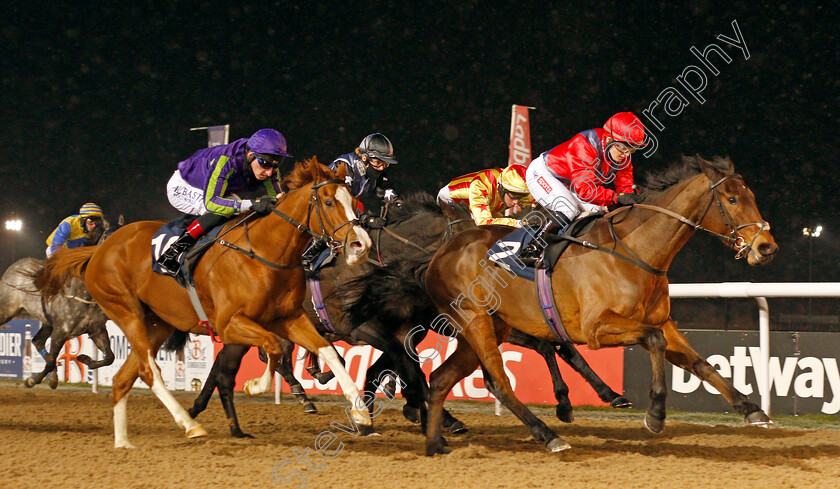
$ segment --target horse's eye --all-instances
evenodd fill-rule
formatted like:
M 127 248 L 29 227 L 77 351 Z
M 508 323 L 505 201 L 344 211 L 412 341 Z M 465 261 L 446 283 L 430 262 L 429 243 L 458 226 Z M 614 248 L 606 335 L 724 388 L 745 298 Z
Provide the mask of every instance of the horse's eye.
M 325 205 L 328 207 L 333 207 L 334 205 L 334 203 L 332 199 L 330 199 L 325 201 Z
M 731 196 L 727 198 L 728 202 L 733 205 L 736 205 L 738 202 L 737 198 L 733 196 Z

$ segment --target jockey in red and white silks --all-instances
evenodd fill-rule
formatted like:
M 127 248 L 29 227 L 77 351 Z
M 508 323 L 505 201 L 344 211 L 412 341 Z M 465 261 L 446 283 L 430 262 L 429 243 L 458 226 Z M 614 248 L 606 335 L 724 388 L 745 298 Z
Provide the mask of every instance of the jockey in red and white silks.
M 543 207 L 564 217 L 567 225 L 583 211 L 602 211 L 607 205 L 620 204 L 626 205 L 635 202 L 634 185 L 631 156 L 634 151 L 645 144 L 644 126 L 632 112 L 622 112 L 611 117 L 603 127 L 583 131 L 567 141 L 542 154 L 531 162 L 526 174 L 526 183 L 531 194 Z M 605 187 L 612 182 L 614 190 Z

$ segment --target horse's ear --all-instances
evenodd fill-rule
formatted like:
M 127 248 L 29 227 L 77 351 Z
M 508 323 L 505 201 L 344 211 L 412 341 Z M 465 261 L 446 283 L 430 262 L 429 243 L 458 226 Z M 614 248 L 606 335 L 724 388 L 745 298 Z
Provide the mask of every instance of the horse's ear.
M 718 156 L 714 157 L 712 161 L 705 160 L 698 155 L 696 157 L 699 162 L 704 173 L 710 180 L 715 181 L 719 180 L 725 176 L 730 175 L 734 172 L 734 166 L 728 157 L 722 158 Z
M 339 166 L 339 167 L 336 173 L 336 177 L 341 180 L 344 181 L 346 177 L 347 173 L 346 163 L 342 162 Z
M 322 174 L 320 170 L 320 163 L 316 160 L 318 159 L 314 157 L 308 160 L 308 165 L 311 173 L 313 182 L 319 182 Z
M 120 226 L 123 226 L 124 224 L 124 217 L 121 213 L 118 218 L 117 224 Z
M 445 216 L 450 220 L 455 220 L 458 218 L 456 210 L 453 206 L 445 203 L 441 203 L 441 208 Z

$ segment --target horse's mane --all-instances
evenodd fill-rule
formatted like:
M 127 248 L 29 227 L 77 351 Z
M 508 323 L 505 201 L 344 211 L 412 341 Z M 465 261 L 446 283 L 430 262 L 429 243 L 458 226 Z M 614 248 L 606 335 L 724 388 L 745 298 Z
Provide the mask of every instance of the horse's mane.
M 410 194 L 403 199 L 402 205 L 389 207 L 388 220 L 389 225 L 400 223 L 420 214 L 426 213 L 438 216 L 444 216 L 443 211 L 436 203 L 435 197 L 425 192 L 420 191 Z
M 666 169 L 658 172 L 646 174 L 645 183 L 639 186 L 640 192 L 654 192 L 664 190 L 686 179 L 702 173 L 704 165 L 711 166 L 721 171 L 725 176 L 734 173 L 734 168 L 730 159 L 726 157 L 714 156 L 711 161 L 703 159 L 699 156 L 683 156 L 680 162 L 675 163 Z
M 296 163 L 294 168 L 290 174 L 283 179 L 282 186 L 290 191 L 300 188 L 312 182 L 335 178 L 335 173 L 327 167 L 323 165 L 318 161 L 317 156 L 312 157 Z

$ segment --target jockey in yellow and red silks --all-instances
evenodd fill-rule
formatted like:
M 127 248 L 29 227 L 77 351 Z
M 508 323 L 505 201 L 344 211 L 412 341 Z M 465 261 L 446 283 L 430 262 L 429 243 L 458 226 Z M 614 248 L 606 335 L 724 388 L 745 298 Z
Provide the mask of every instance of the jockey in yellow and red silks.
M 459 203 L 468 205 L 474 221 L 479 225 L 495 224 L 516 227 L 521 227 L 522 223 L 515 218 L 503 216 L 506 210 L 532 206 L 534 202 L 525 183 L 525 177 L 526 167 L 519 165 L 512 165 L 507 168 L 496 168 L 483 170 L 458 177 L 440 190 L 437 197 L 439 204 L 448 204 Z
M 49 236 L 46 241 L 48 247 L 46 251 L 47 258 L 54 253 L 60 248 L 75 248 L 95 244 L 90 242 L 97 227 L 101 226 L 103 215 L 101 207 L 93 203 L 86 203 L 80 208 L 79 213 L 65 218 Z

